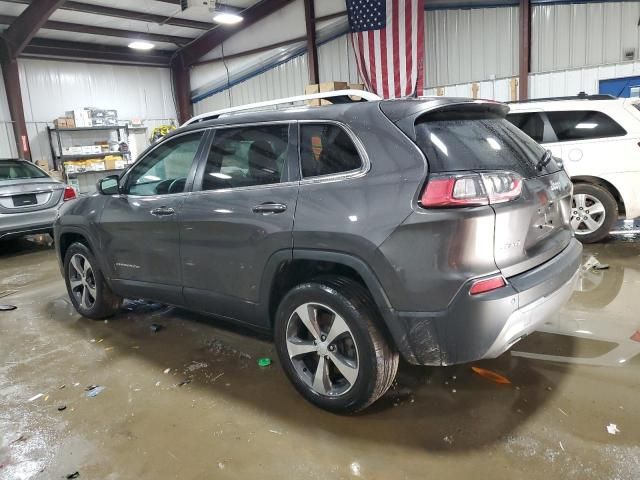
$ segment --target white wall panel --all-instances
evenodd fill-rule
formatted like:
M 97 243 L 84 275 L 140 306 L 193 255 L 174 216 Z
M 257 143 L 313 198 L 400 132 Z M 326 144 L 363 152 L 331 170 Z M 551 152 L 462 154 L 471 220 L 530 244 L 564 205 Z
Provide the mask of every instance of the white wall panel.
M 500 7 L 491 8 L 435 10 L 425 12 L 426 17 L 425 74 L 427 86 L 443 85 L 508 76 L 516 73 L 518 65 L 518 7 Z
M 351 42 L 349 40 L 349 35 L 343 35 L 318 47 L 318 53 L 319 75 L 320 82 L 337 81 L 345 81 L 349 83 L 359 83 L 357 68 Z
M 88 107 L 107 108 L 116 109 L 120 119 L 129 120 L 136 118 L 143 119 L 176 119 L 169 69 L 158 68 L 91 64 L 29 59 L 19 60 L 21 88 L 31 151 L 34 159 L 50 159 L 50 154 L 46 126 L 55 118 L 64 115 L 66 111 Z
M 532 7 L 532 36 L 531 67 L 533 72 L 556 71 L 576 67 L 624 62 L 624 50 L 628 48 L 636 48 L 636 59 L 640 48 L 640 35 L 637 23 L 640 16 L 640 2 L 591 2 L 593 3 L 572 4 L 540 5 Z
M 583 90 L 588 94 L 594 94 L 599 92 L 599 80 L 629 76 L 633 76 L 640 75 L 640 61 L 605 65 L 545 73 L 531 74 L 529 80 L 529 92 L 531 98 L 539 98 L 557 96 L 575 95 Z

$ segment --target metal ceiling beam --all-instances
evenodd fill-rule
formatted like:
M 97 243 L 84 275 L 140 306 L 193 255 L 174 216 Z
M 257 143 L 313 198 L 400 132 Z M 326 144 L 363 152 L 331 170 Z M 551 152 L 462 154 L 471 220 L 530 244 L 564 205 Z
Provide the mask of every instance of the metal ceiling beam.
M 64 0 L 41 0 L 29 6 L 17 17 L 12 17 L 9 23 L 9 28 L 4 32 L 3 37 L 7 45 L 9 52 L 9 57 L 15 59 L 22 51 L 50 16 L 60 5 L 64 3 Z
M 56 21 L 50 20 L 41 25 L 41 28 L 62 31 L 91 34 L 124 38 L 135 40 L 143 40 L 169 43 L 173 43 L 179 46 L 185 45 L 193 40 L 193 38 L 142 32 L 134 32 L 127 30 L 116 29 L 110 28 L 85 25 L 75 23 Z M 15 17 L 6 15 L 0 15 L 0 24 L 11 24 L 19 17 Z
M 154 50 L 147 52 L 137 52 L 125 47 L 113 47 L 89 43 L 75 42 L 35 38 L 24 50 L 22 56 L 39 57 L 52 57 L 74 59 L 87 59 L 95 62 L 124 63 L 139 65 L 169 66 L 170 61 L 173 51 Z
M 173 59 L 171 66 L 173 93 L 179 123 L 182 124 L 193 116 L 193 105 L 191 101 L 190 75 L 189 68 L 185 63 L 183 56 L 180 54 Z
M 530 68 L 531 25 L 531 9 L 530 0 L 520 0 L 519 7 L 519 75 L 518 79 L 519 91 L 519 100 L 528 100 L 528 84 Z
M 171 17 L 155 14 L 110 7 L 73 1 L 67 1 L 59 7 L 62 10 L 66 10 L 100 15 L 141 21 L 159 24 L 165 24 L 203 30 L 208 30 L 213 27 L 213 23 Z M 30 5 L 34 3 L 34 0 L 2 0 L 7 2 Z
M 314 0 L 304 0 L 305 25 L 306 27 L 306 40 L 308 60 L 308 66 L 309 84 L 319 84 L 319 77 L 318 58 L 316 42 L 315 11 Z
M 241 24 L 234 26 L 219 26 L 203 34 L 181 50 L 184 60 L 186 66 L 190 66 L 196 62 L 203 56 L 229 38 L 233 35 L 274 13 L 283 7 L 293 2 L 295 0 L 262 0 L 247 9 L 242 13 L 244 18 Z

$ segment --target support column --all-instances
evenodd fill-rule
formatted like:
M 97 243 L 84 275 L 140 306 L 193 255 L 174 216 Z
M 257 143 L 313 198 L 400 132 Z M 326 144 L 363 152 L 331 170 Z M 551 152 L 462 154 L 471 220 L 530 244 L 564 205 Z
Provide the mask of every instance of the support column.
M 14 134 L 19 158 L 31 160 L 31 154 L 29 146 L 27 130 L 24 113 L 21 91 L 20 86 L 19 73 L 17 60 L 13 59 L 2 63 L 2 70 L 6 93 L 8 105 L 13 125 Z
M 193 106 L 191 102 L 190 78 L 189 69 L 185 64 L 183 55 L 179 55 L 173 60 L 171 67 L 174 98 L 175 98 L 178 118 L 180 124 L 184 123 L 193 116 Z
M 528 100 L 528 83 L 530 68 L 530 56 L 531 34 L 530 25 L 531 27 L 531 9 L 530 0 L 520 0 L 519 5 L 519 82 L 519 100 Z
M 309 84 L 319 84 L 319 76 L 318 61 L 316 41 L 315 14 L 314 0 L 304 0 L 306 32 L 307 55 L 308 61 Z

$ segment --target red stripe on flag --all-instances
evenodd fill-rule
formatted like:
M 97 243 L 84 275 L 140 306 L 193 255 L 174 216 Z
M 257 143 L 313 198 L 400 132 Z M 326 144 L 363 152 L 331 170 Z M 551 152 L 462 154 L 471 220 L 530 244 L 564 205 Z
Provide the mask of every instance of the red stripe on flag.
M 400 51 L 399 44 L 400 40 L 399 29 L 399 22 L 398 15 L 399 13 L 398 2 L 392 0 L 392 26 L 393 48 L 393 64 L 394 72 L 393 70 L 394 84 L 394 98 L 402 97 L 400 81 L 400 73 L 399 69 L 400 63 Z
M 366 64 L 364 56 L 364 36 L 362 32 L 357 32 L 358 44 L 358 51 L 357 53 L 359 57 L 362 68 L 363 81 L 366 85 L 368 90 L 372 92 L 372 86 L 371 81 L 369 77 L 369 71 Z
M 371 82 L 372 91 L 377 93 L 378 89 L 376 76 L 377 68 L 375 57 L 375 47 L 374 32 L 371 30 L 367 32 L 368 36 L 369 69 L 369 73 Z
M 424 61 L 425 27 L 424 0 L 418 0 L 418 12 L 423 16 L 419 18 L 418 26 L 417 45 L 417 49 L 418 67 L 416 88 L 418 89 L 418 95 L 424 95 Z
M 410 95 L 412 91 L 412 67 L 413 69 L 412 60 L 412 16 L 413 12 L 411 0 L 404 0 L 405 4 L 405 44 L 406 66 L 406 82 L 404 86 L 404 95 Z

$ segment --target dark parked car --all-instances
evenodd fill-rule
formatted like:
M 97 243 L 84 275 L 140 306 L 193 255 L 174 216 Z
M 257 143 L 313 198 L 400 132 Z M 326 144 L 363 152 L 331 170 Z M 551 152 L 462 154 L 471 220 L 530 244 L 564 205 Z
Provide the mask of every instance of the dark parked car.
M 123 297 L 146 298 L 224 317 L 261 330 L 273 331 L 280 361 L 291 382 L 305 398 L 324 409 L 343 413 L 361 410 L 385 393 L 395 377 L 400 353 L 410 364 L 449 365 L 499 356 L 564 304 L 573 290 L 582 250 L 569 225 L 572 186 L 568 177 L 545 150 L 504 119 L 509 107 L 491 102 L 440 98 L 430 99 L 363 102 L 308 108 L 242 113 L 198 121 L 175 131 L 145 152 L 120 178 L 108 177 L 99 183 L 100 194 L 64 205 L 55 226 L 56 245 L 71 301 L 83 316 L 99 319 L 115 314 Z
M 63 202 L 76 198 L 75 190 L 52 178 L 46 173 L 35 165 L 27 161 L 14 159 L 0 159 L 0 240 L 38 233 L 51 233 L 58 208 Z

